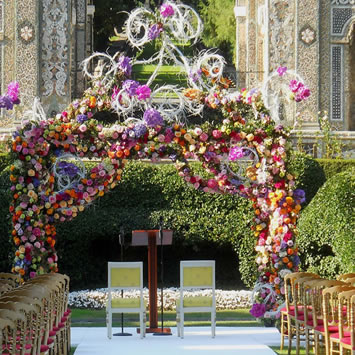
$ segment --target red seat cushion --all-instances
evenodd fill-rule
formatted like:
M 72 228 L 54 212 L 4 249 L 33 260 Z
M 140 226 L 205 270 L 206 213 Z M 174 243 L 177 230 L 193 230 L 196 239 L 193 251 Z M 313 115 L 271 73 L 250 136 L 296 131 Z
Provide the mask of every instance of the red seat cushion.
M 343 343 L 347 345 L 352 345 L 351 342 L 351 337 L 345 337 L 341 339 L 341 343 Z M 354 346 L 353 345 L 352 349 L 355 350 L 355 343 Z
M 49 330 L 49 335 L 50 337 L 54 337 L 55 336 L 57 332 L 53 330 L 51 330 L 50 332 Z
M 41 345 L 40 348 L 40 352 L 42 352 L 40 353 L 45 352 L 49 350 L 49 347 L 46 345 Z
M 297 319 L 303 321 L 304 321 L 304 314 L 302 314 L 298 316 Z M 309 313 L 307 314 L 308 320 L 312 320 L 312 314 Z
M 311 319 L 307 321 L 307 325 L 309 326 L 313 326 L 313 319 Z M 317 322 L 317 326 L 322 325 L 324 324 L 322 319 L 318 319 Z
M 329 326 L 328 329 L 328 331 L 333 333 L 338 332 L 339 329 L 338 326 Z M 324 325 L 317 325 L 319 326 L 315 327 L 315 330 L 323 333 L 325 332 L 325 328 Z
M 339 339 L 340 333 L 338 332 L 331 334 L 330 337 L 335 339 Z M 348 331 L 344 331 L 344 332 L 343 336 L 347 338 L 347 337 L 351 337 L 351 333 Z
M 54 339 L 52 338 L 48 338 L 47 345 L 52 345 L 50 344 L 54 343 Z

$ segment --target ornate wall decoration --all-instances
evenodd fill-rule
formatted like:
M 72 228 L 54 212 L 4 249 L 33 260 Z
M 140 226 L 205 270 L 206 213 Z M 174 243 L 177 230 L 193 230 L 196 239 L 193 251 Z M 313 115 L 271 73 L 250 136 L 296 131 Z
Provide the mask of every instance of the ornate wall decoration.
M 296 12 L 294 0 L 270 0 L 269 17 L 269 26 L 270 30 L 269 41 L 269 72 L 274 71 L 279 65 L 286 66 L 291 69 L 295 68 L 294 44 L 295 18 L 295 14 Z
M 4 30 L 4 5 L 3 1 L 0 1 L 0 32 L 3 32 Z
M 332 0 L 331 4 L 334 5 L 355 5 L 355 0 Z
M 42 40 L 41 44 L 42 56 L 41 68 L 42 90 L 42 96 L 47 97 L 52 95 L 56 95 L 60 97 L 64 97 L 68 95 L 68 72 L 69 62 L 68 39 L 69 30 L 68 15 L 68 4 L 67 0 L 44 0 L 42 4 Z
M 316 32 L 311 26 L 305 25 L 299 32 L 299 37 L 300 41 L 304 43 L 305 45 L 309 45 L 313 44 L 316 40 Z
M 18 37 L 22 43 L 27 44 L 33 41 L 35 37 L 35 28 L 33 24 L 26 20 L 27 21 L 22 21 L 18 26 Z
M 332 9 L 332 35 L 343 35 L 343 33 L 345 25 L 352 16 L 352 12 L 353 12 L 351 7 L 346 7 L 338 8 L 340 7 L 335 7 L 333 8 Z
M 332 72 L 331 77 L 331 120 L 342 120 L 343 112 L 343 69 L 342 65 L 343 51 L 343 47 L 340 45 L 331 45 L 331 68 Z

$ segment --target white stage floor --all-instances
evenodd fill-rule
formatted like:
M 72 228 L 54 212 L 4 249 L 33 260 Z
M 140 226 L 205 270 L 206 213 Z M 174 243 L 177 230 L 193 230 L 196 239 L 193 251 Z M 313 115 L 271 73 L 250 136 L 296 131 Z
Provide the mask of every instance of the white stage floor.
M 199 355 L 227 355 L 231 354 L 236 355 L 272 355 L 276 354 L 266 345 L 272 345 L 279 346 L 280 342 L 280 334 L 276 328 L 250 327 L 216 327 L 216 338 L 211 338 L 211 327 L 185 327 L 184 340 L 177 337 L 176 328 L 172 328 L 173 336 L 154 336 L 148 333 L 145 338 L 141 339 L 134 328 L 126 328 L 125 331 L 134 335 L 125 337 L 113 336 L 110 341 L 107 337 L 107 331 L 105 327 L 97 328 L 81 328 L 73 327 L 71 330 L 71 344 L 77 346 L 75 355 L 119 355 L 123 354 L 134 355 Z M 114 328 L 113 333 L 120 332 L 121 328 Z

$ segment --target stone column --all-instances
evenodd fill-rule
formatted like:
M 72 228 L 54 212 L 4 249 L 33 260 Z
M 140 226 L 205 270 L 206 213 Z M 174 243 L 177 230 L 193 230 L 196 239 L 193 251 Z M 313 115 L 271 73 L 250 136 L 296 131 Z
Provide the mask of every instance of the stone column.
M 297 106 L 301 119 L 305 122 L 304 127 L 318 129 L 318 121 L 319 99 L 318 92 L 320 83 L 319 76 L 320 72 L 319 63 L 319 30 L 320 26 L 318 13 L 320 13 L 319 0 L 307 0 L 303 1 L 299 1 L 297 7 L 296 53 L 297 53 L 296 71 L 303 79 L 311 91 L 311 95 L 308 99 Z

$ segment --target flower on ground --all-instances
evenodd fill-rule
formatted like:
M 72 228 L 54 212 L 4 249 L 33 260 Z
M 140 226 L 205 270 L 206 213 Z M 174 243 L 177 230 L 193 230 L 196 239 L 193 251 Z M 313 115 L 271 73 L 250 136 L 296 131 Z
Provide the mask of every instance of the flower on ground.
M 254 303 L 250 311 L 250 314 L 254 316 L 255 318 L 259 318 L 263 316 L 264 315 L 266 311 L 266 307 L 265 304 L 261 303 L 262 304 L 256 303 Z

